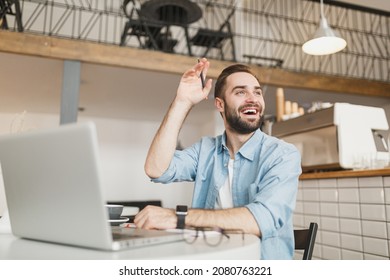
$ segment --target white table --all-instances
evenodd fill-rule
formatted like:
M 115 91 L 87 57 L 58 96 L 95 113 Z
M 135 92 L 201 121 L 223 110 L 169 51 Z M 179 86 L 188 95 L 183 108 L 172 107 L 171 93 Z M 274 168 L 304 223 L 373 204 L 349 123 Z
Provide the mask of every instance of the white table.
M 85 259 L 92 260 L 109 259 L 116 260 L 122 260 L 131 259 L 136 260 L 159 259 L 186 259 L 201 260 L 216 259 L 220 260 L 231 259 L 252 259 L 256 260 L 260 259 L 260 241 L 258 237 L 246 234 L 243 242 L 241 234 L 229 234 L 230 238 L 224 237 L 223 241 L 218 246 L 214 247 L 207 245 L 201 237 L 193 244 L 188 244 L 183 241 L 132 249 L 116 252 L 109 252 L 48 243 L 18 238 L 8 233 L 0 233 L 0 259 L 7 260 L 16 260 L 20 259 L 29 260 L 35 259 L 40 260 L 45 260 L 49 259 L 58 260 L 81 260 Z

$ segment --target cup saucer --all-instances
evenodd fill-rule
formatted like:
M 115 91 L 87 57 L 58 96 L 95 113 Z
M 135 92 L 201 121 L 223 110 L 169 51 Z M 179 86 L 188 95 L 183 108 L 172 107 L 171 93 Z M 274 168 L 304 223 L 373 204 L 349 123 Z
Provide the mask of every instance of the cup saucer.
M 120 217 L 119 219 L 111 220 L 107 220 L 110 222 L 111 226 L 117 226 L 130 220 L 129 219 L 128 217 Z

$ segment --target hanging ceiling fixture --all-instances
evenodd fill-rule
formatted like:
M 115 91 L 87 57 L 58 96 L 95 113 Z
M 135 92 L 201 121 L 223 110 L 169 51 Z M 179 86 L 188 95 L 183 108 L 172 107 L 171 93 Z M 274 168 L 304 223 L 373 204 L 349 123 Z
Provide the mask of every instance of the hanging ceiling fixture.
M 324 16 L 323 7 L 323 0 L 320 0 L 320 25 L 314 35 L 312 39 L 303 44 L 302 49 L 305 53 L 312 55 L 326 55 L 335 53 L 340 51 L 345 48 L 347 44 L 345 40 L 338 35 L 336 31 L 332 30 Z

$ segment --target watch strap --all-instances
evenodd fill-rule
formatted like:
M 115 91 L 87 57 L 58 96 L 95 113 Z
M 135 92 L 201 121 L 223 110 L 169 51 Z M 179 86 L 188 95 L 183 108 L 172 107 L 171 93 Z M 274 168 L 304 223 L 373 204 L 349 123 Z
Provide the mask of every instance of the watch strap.
M 188 207 L 183 205 L 178 205 L 176 208 L 177 224 L 176 228 L 179 229 L 184 229 L 185 227 L 185 219 L 187 215 L 188 211 Z

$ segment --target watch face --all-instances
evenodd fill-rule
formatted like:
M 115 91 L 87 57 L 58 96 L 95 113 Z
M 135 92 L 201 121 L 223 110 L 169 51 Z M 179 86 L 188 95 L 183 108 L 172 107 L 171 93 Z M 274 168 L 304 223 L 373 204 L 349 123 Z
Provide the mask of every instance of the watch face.
M 187 206 L 179 205 L 176 207 L 176 212 L 187 212 L 188 211 L 188 207 Z

